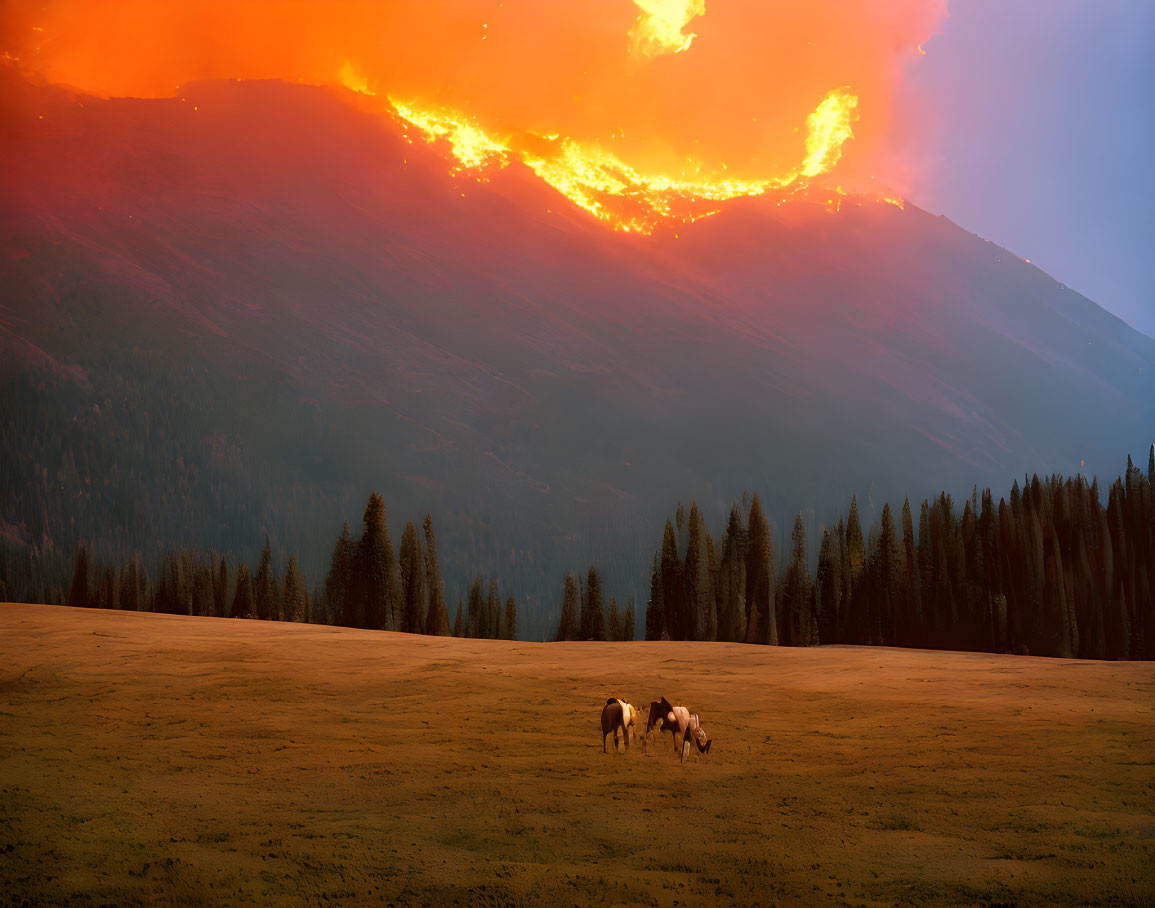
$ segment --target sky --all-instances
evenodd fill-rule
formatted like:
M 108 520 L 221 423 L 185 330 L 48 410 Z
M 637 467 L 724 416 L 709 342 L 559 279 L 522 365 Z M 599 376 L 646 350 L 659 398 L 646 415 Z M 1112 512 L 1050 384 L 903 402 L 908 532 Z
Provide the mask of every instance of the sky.
M 901 89 L 904 103 L 924 111 L 938 109 L 912 154 L 925 160 L 908 194 L 912 201 L 1022 256 L 1148 335 L 1155 336 L 1155 56 L 1155 4 L 1147 0 L 952 0 L 935 36 L 922 43 L 927 55 L 909 69 Z

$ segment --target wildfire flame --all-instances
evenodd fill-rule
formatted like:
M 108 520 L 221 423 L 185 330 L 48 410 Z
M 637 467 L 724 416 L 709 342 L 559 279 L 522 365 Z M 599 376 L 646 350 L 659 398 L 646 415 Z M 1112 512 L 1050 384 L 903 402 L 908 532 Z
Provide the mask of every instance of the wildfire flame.
M 447 140 L 459 170 L 477 170 L 493 164 L 503 167 L 512 159 L 522 163 L 580 208 L 621 231 L 648 234 L 663 222 L 689 222 L 717 213 L 719 202 L 743 196 L 759 196 L 775 190 L 789 195 L 805 188 L 808 181 L 831 170 L 839 160 L 843 143 L 853 137 L 852 121 L 857 117 L 858 98 L 843 87 L 830 92 L 808 118 L 807 154 L 801 166 L 783 175 L 761 179 L 743 179 L 681 174 L 675 177 L 638 171 L 596 142 L 530 134 L 505 140 L 485 131 L 475 120 L 459 112 L 389 99 L 399 117 L 422 131 L 427 141 Z
M 705 14 L 705 0 L 632 0 L 643 11 L 630 30 L 631 52 L 647 58 L 667 54 L 679 53 L 688 49 L 696 35 L 684 35 L 682 31 L 692 19 Z

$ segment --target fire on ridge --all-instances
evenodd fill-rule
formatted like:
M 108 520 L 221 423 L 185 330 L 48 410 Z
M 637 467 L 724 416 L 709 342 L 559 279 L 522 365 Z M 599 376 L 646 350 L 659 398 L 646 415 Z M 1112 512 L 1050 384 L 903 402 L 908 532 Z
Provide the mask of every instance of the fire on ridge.
M 806 155 L 796 168 L 786 173 L 761 179 L 742 179 L 703 174 L 698 165 L 675 176 L 638 171 L 595 141 L 582 141 L 555 135 L 542 136 L 531 133 L 503 136 L 487 131 L 470 116 L 458 111 L 388 98 L 398 117 L 419 129 L 427 141 L 445 140 L 458 165 L 454 169 L 474 172 L 483 177 L 487 167 L 505 167 L 511 160 L 519 161 L 580 208 L 619 231 L 648 234 L 665 222 L 687 223 L 717 213 L 719 203 L 733 198 L 775 193 L 784 199 L 806 188 L 810 180 L 830 172 L 840 160 L 843 144 L 854 136 L 852 124 L 857 117 L 858 98 L 845 87 L 830 91 L 807 119 Z M 343 83 L 352 90 L 364 92 L 363 81 L 350 70 L 343 70 Z

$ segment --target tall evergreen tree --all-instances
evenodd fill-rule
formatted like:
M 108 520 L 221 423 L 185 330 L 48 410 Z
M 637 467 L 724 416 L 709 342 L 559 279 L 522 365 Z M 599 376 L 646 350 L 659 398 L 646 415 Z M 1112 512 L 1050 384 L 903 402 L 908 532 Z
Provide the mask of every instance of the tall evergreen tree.
M 723 540 L 719 571 L 717 640 L 739 642 L 745 639 L 746 621 L 746 531 L 736 504 L 730 511 L 728 524 Z
M 635 638 L 635 605 L 632 595 L 626 609 L 622 616 L 620 640 L 632 642 Z
M 848 610 L 848 632 L 850 642 L 861 644 L 870 643 L 870 619 L 864 581 L 866 565 L 866 550 L 858 514 L 856 495 L 852 499 L 846 527 L 846 533 L 849 575 L 847 604 Z
M 214 615 L 222 618 L 228 616 L 228 567 L 226 557 L 222 556 L 213 579 L 213 589 L 214 595 L 213 599 Z
M 514 597 L 510 596 L 506 598 L 503 628 L 503 638 L 509 640 L 517 640 L 517 622 L 516 603 Z
M 811 633 L 811 587 L 807 563 L 804 522 L 800 513 L 796 515 L 792 535 L 792 556 L 782 588 L 783 602 L 782 624 L 780 641 L 786 645 L 802 646 L 809 645 Z
M 280 608 L 272 565 L 270 541 L 267 537 L 260 561 L 257 574 L 253 582 L 253 595 L 256 618 L 264 620 L 275 620 L 279 615 Z
M 307 589 L 305 581 L 299 569 L 296 557 L 291 555 L 288 563 L 284 580 L 282 603 L 283 620 L 295 622 L 302 622 L 306 620 L 307 598 Z
M 251 578 L 249 569 L 246 564 L 241 564 L 238 571 L 231 615 L 232 618 L 255 618 L 255 609 Z
M 441 578 L 431 515 L 427 514 L 424 521 L 426 578 L 429 601 L 429 610 L 425 624 L 425 634 L 445 636 L 449 635 L 450 631 L 447 609 L 444 596 L 444 588 Z
M 355 556 L 355 547 L 346 521 L 333 551 L 330 569 L 325 582 L 325 598 L 332 622 L 337 625 L 356 626 L 356 619 L 350 588 Z
M 453 625 L 452 632 L 452 636 L 459 638 L 463 636 L 464 632 L 463 621 L 463 605 L 460 599 L 457 607 L 456 616 Z
M 756 493 L 751 504 L 747 535 L 746 604 L 747 622 L 746 642 L 777 645 L 779 641 L 777 627 L 775 562 L 773 540 L 768 522 L 759 499 Z
M 600 585 L 600 578 L 595 567 L 591 566 L 588 571 L 584 597 L 582 603 L 580 631 L 581 639 L 603 641 L 607 639 L 603 597 Z
M 667 624 L 663 607 L 664 601 L 661 578 L 661 563 L 659 559 L 659 554 L 655 552 L 652 563 L 650 583 L 650 592 L 645 615 L 645 639 L 651 641 L 661 639 L 666 632 Z
M 619 641 L 622 639 L 621 634 L 621 618 L 616 602 L 616 598 L 611 596 L 610 603 L 609 617 L 607 625 L 607 639 L 610 641 Z
M 75 562 L 75 566 L 67 600 L 68 606 L 92 606 L 92 598 L 89 591 L 89 572 L 87 551 L 83 541 L 78 547 Z
M 663 595 L 662 610 L 666 623 L 666 635 L 673 640 L 686 640 L 685 622 L 684 589 L 677 539 L 672 524 L 667 520 L 663 537 L 660 562 L 662 597 Z
M 688 539 L 686 557 L 682 572 L 684 587 L 685 617 L 685 638 L 695 640 L 710 639 L 709 633 L 714 623 L 715 598 L 710 575 L 707 536 L 705 525 L 695 500 L 692 504 L 688 522 Z
M 397 627 L 400 610 L 400 583 L 393 549 L 389 536 L 384 501 L 378 493 L 373 492 L 368 500 L 363 518 L 363 534 L 357 548 L 355 567 L 356 586 L 358 593 L 358 626 L 391 630 Z
M 401 542 L 399 564 L 402 593 L 402 613 L 400 630 L 409 633 L 422 633 L 426 611 L 423 556 L 415 525 L 410 521 L 406 525 Z
M 476 575 L 471 583 L 469 591 L 467 620 L 469 629 L 468 634 L 471 638 L 478 639 L 489 637 L 487 624 L 488 614 L 484 597 L 483 588 L 484 578 L 480 575 Z
M 565 580 L 562 608 L 555 640 L 560 641 L 574 640 L 579 639 L 580 628 L 579 621 L 579 615 L 581 608 L 581 594 L 577 581 L 572 574 L 568 574 Z
M 138 611 L 140 606 L 140 590 L 136 560 L 126 563 L 121 572 L 120 579 L 120 590 L 119 594 L 120 608 L 129 611 Z

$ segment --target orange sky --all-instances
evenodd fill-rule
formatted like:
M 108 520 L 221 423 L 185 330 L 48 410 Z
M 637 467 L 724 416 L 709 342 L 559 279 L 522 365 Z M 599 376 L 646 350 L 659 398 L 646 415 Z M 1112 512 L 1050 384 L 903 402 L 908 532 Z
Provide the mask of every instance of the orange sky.
M 945 0 L 807 0 L 775 3 L 704 0 L 705 11 L 683 30 L 696 36 L 684 52 L 646 58 L 631 51 L 630 31 L 642 11 L 630 0 L 331 0 L 321 3 L 256 0 L 9 0 L 2 14 L 3 48 L 28 75 L 103 95 L 172 96 L 181 82 L 212 78 L 273 78 L 335 84 L 347 62 L 379 93 L 469 111 L 488 128 L 603 140 L 622 160 L 653 170 L 676 171 L 692 159 L 709 172 L 759 178 L 796 167 L 803 154 L 807 116 L 830 90 L 846 85 L 861 99 L 855 141 L 847 145 L 838 177 L 849 182 L 872 172 L 875 155 L 890 129 L 890 96 L 903 68 L 918 61 L 917 45 L 930 36 L 945 13 Z

